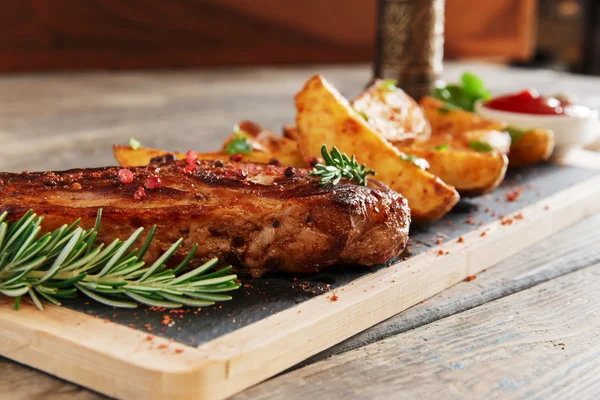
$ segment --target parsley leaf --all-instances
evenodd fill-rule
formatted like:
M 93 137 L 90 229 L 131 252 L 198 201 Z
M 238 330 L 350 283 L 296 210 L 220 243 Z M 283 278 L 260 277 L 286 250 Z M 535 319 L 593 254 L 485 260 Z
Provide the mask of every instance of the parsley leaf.
M 434 147 L 435 150 L 441 151 L 445 151 L 449 148 L 449 144 L 444 144 Z
M 458 109 L 459 108 L 449 103 L 446 103 L 444 106 L 439 108 L 438 111 L 438 112 L 442 114 L 446 114 L 451 111 L 454 110 Z
M 140 142 L 141 141 L 139 141 L 133 137 L 131 137 L 129 143 L 130 147 L 134 150 L 137 150 L 141 148 L 142 146 Z
M 352 109 L 362 117 L 365 121 L 369 121 L 369 119 L 368 115 L 352 106 Z
M 396 83 L 397 85 L 397 80 L 393 79 L 386 79 L 384 80 L 383 80 L 380 87 L 388 91 L 393 91 L 397 89 Z
M 469 147 L 480 152 L 490 152 L 494 150 L 494 149 L 489 143 L 480 141 L 472 141 L 468 143 Z
M 412 162 L 415 165 L 423 170 L 427 170 L 430 166 L 427 160 L 422 158 L 417 157 L 413 155 L 408 155 L 404 153 L 401 153 L 401 159 L 408 162 Z
M 505 129 L 507 133 L 508 132 L 511 137 L 511 143 L 513 144 L 517 142 L 521 137 L 527 133 L 532 131 L 533 130 L 519 129 L 521 128 L 512 127 L 508 127 Z
M 235 124 L 233 130 L 235 138 L 228 143 L 225 149 L 225 153 L 233 155 L 234 154 L 246 154 L 252 152 L 252 148 L 248 140 L 248 136 L 240 129 L 239 125 Z
M 491 98 L 491 94 L 489 90 L 486 89 L 483 81 L 475 75 L 469 72 L 466 72 L 462 75 L 460 84 L 452 84 L 436 88 L 432 91 L 432 97 L 436 98 L 459 108 L 469 111 L 474 111 L 474 104 L 479 100 L 487 101 Z

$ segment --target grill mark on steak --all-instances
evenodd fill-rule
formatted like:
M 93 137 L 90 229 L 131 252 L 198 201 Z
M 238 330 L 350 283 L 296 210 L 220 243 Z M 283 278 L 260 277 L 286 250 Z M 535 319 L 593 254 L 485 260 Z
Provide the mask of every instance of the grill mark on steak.
M 16 219 L 30 209 L 45 217 L 43 229 L 52 230 L 81 217 L 81 227 L 88 228 L 93 225 L 98 207 L 103 209 L 103 222 L 97 239 L 110 242 L 116 237 L 124 239 L 140 226 L 158 225 L 155 240 L 148 254 L 150 261 L 181 236 L 185 240 L 175 257 L 183 257 L 195 242 L 199 244 L 197 259 L 204 260 L 214 257 L 246 267 L 256 276 L 271 269 L 295 273 L 313 273 L 335 263 L 371 265 L 383 263 L 401 253 L 407 243 L 410 215 L 406 200 L 377 181 L 370 180 L 367 188 L 343 181 L 336 185 L 318 185 L 318 178 L 309 175 L 309 169 L 296 168 L 293 175 L 286 173 L 286 167 L 232 162 L 196 161 L 194 171 L 186 171 L 186 163 L 165 158 L 145 167 L 129 168 L 133 175 L 132 183 L 123 184 L 117 178 L 119 167 L 80 169 L 57 172 L 23 173 L 0 173 L 0 213 L 8 210 L 10 219 Z M 136 201 L 133 194 L 153 177 L 159 177 L 162 183 L 158 189 L 145 189 L 147 196 Z

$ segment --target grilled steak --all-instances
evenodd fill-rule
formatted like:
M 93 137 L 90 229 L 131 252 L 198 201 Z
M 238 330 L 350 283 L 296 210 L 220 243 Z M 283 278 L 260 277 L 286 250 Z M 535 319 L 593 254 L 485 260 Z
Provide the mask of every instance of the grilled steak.
M 16 219 L 29 209 L 45 217 L 43 229 L 51 230 L 82 217 L 81 226 L 87 229 L 93 225 L 98 207 L 103 209 L 103 220 L 98 239 L 111 242 L 115 237 L 125 238 L 140 226 L 158 225 L 155 240 L 148 256 L 153 259 L 181 236 L 185 239 L 177 255 L 181 258 L 196 242 L 200 245 L 196 255 L 200 260 L 217 256 L 227 263 L 247 267 L 255 277 L 271 269 L 295 273 L 313 273 L 335 263 L 371 265 L 381 263 L 400 254 L 407 242 L 410 216 L 406 200 L 380 183 L 371 180 L 367 188 L 341 181 L 338 185 L 319 185 L 317 178 L 309 175 L 309 170 L 276 166 L 214 161 L 178 161 L 164 159 L 156 160 L 150 166 L 125 169 L 115 167 L 21 174 L 0 173 L 0 213 L 8 210 L 10 219 Z

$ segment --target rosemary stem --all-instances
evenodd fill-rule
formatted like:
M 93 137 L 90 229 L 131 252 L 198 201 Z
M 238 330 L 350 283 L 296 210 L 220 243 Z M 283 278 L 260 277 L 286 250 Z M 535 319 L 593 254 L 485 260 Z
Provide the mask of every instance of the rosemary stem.
M 74 278 L 80 274 L 79 272 L 75 271 L 69 272 L 59 272 L 53 276 L 53 279 L 61 280 L 65 280 Z M 41 278 L 45 275 L 47 271 L 31 271 L 24 277 L 29 278 L 33 278 L 37 279 Z M 8 271 L 0 272 L 0 280 L 4 280 L 9 278 L 13 276 L 15 272 Z

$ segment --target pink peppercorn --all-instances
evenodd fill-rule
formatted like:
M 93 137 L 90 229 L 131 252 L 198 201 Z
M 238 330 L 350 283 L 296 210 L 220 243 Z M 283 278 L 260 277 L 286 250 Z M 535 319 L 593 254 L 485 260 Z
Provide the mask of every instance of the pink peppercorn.
M 160 178 L 155 176 L 156 177 L 152 177 L 146 184 L 146 188 L 151 189 L 157 189 L 162 186 L 162 182 Z
M 147 195 L 144 188 L 140 186 L 134 194 L 134 198 L 135 200 L 139 200 L 143 198 L 147 197 Z
M 126 184 L 133 182 L 134 177 L 132 172 L 128 169 L 120 169 L 118 172 L 118 179 L 121 183 Z

